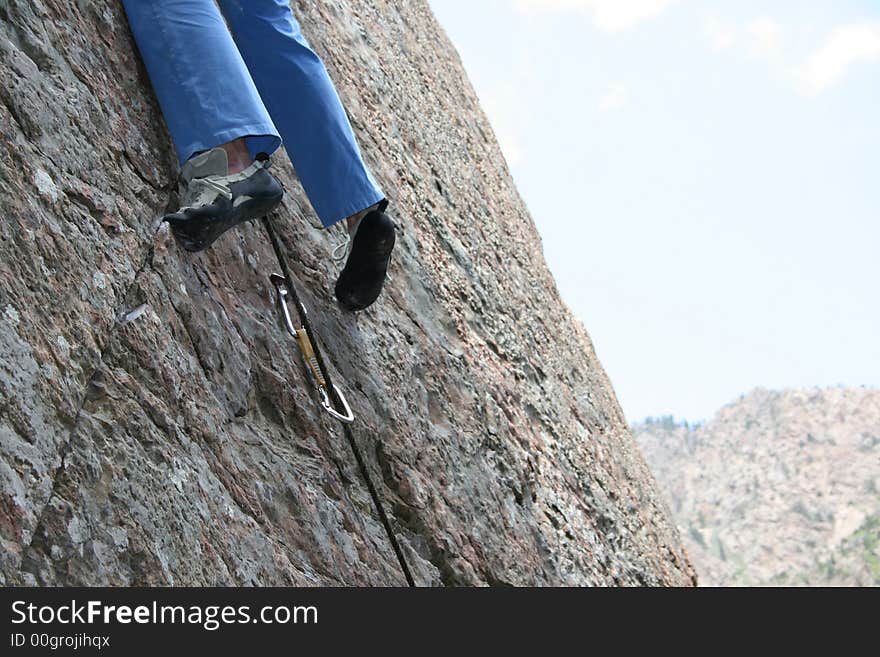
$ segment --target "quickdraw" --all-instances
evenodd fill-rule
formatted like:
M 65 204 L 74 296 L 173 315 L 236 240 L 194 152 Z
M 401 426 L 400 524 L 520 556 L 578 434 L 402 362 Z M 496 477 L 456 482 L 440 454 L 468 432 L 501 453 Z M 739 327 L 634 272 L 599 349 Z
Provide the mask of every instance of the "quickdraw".
M 311 379 L 321 398 L 321 405 L 331 416 L 340 421 L 378 515 L 409 586 L 416 586 L 412 574 L 397 539 L 359 447 L 352 432 L 353 412 L 342 392 L 332 381 L 311 327 L 306 309 L 300 300 L 292 283 L 294 279 L 283 252 L 279 238 L 269 215 L 263 216 L 263 223 L 283 274 L 270 274 L 270 280 L 276 291 L 276 300 L 281 312 L 287 333 L 297 341 Z M 288 296 L 296 307 L 300 322 L 300 328 L 296 328 L 288 308 Z
M 305 325 L 295 328 L 288 308 L 286 299 L 289 294 L 287 279 L 282 275 L 274 273 L 270 275 L 270 279 L 276 290 L 278 304 L 281 310 L 287 332 L 296 339 L 313 383 L 321 398 L 321 405 L 330 415 L 341 422 L 351 423 L 355 420 L 354 415 L 344 395 L 337 385 L 333 385 L 333 391 L 344 408 L 344 413 L 338 412 L 331 404 L 328 393 L 328 385 L 321 371 L 309 332 Z M 300 308 L 303 315 L 308 315 L 305 306 L 300 303 Z

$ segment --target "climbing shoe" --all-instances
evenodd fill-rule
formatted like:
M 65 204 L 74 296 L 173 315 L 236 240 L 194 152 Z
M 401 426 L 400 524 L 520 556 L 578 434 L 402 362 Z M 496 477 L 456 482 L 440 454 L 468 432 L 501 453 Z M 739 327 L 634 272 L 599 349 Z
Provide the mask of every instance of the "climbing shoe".
M 335 295 L 340 304 L 346 309 L 352 311 L 363 310 L 372 304 L 380 295 L 386 276 L 391 254 L 395 243 L 395 228 L 393 223 L 384 211 L 387 206 L 387 201 L 382 201 L 377 208 L 368 212 L 360 219 L 351 235 L 348 247 L 348 257 L 335 285 Z
M 180 194 L 182 206 L 177 212 L 165 215 L 163 220 L 168 222 L 176 239 L 185 250 L 195 252 L 206 249 L 226 231 L 240 223 L 265 215 L 279 204 L 283 195 L 283 190 L 278 180 L 266 170 L 269 165 L 268 156 L 261 154 L 255 162 L 241 172 L 229 175 L 227 153 L 221 148 L 214 148 L 190 159 L 183 165 L 180 177 Z

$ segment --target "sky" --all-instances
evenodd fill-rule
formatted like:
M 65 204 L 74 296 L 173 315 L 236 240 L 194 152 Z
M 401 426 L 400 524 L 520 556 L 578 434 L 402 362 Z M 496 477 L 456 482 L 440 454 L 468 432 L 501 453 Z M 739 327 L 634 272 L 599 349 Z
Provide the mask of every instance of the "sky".
M 880 384 L 880 2 L 863 0 L 724 0 L 430 0 L 431 6 L 456 47 L 499 140 L 518 187 L 541 234 L 545 255 L 566 303 L 587 328 L 629 421 L 665 415 L 698 422 L 755 387 L 773 388 Z

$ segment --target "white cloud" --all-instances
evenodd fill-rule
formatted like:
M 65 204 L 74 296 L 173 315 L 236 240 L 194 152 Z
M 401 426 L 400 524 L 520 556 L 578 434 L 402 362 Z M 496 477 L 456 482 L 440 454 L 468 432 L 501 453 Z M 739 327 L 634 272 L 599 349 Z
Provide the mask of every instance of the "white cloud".
M 717 14 L 709 14 L 704 17 L 702 29 L 712 51 L 717 53 L 734 50 L 744 53 L 748 56 L 757 59 L 774 60 L 778 59 L 782 51 L 784 32 L 783 27 L 775 20 L 766 16 L 758 17 L 744 24 L 732 22 L 724 19 Z
M 609 112 L 623 108 L 629 103 L 629 89 L 624 83 L 616 83 L 609 86 L 600 98 L 599 105 L 600 110 L 604 112 Z
M 706 16 L 703 22 L 703 29 L 704 35 L 708 38 L 711 49 L 715 52 L 722 52 L 731 49 L 737 41 L 736 26 L 726 22 L 716 15 Z
M 866 21 L 837 27 L 829 33 L 823 45 L 813 52 L 797 70 L 796 75 L 800 90 L 806 95 L 817 96 L 834 86 L 846 73 L 852 65 L 860 63 L 872 63 L 880 61 L 880 23 Z
M 630 28 L 643 21 L 658 17 L 682 0 L 517 0 L 517 4 L 520 9 L 531 13 L 548 12 L 580 12 L 589 15 L 600 29 L 609 32 L 619 32 Z
M 750 42 L 750 54 L 758 58 L 771 59 L 775 58 L 780 51 L 783 34 L 782 28 L 774 19 L 764 16 L 751 21 L 746 27 Z
M 516 133 L 504 131 L 500 131 L 496 129 L 495 132 L 496 139 L 503 153 L 509 167 L 513 167 L 522 162 L 525 158 L 525 151 L 519 138 Z
M 481 104 L 490 121 L 495 136 L 509 166 L 514 167 L 525 159 L 525 150 L 516 125 L 528 125 L 530 117 L 523 111 L 524 104 L 519 97 L 517 89 L 510 85 L 501 85 L 493 88 L 481 98 Z

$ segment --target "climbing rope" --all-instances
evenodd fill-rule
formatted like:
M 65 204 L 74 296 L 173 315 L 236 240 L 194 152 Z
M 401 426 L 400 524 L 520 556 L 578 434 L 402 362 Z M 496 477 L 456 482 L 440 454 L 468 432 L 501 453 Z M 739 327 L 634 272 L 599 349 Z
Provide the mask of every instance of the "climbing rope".
M 339 420 L 379 517 L 409 586 L 414 587 L 415 583 L 380 497 L 367 468 L 366 462 L 356 441 L 351 426 L 355 417 L 341 390 L 333 383 L 308 318 L 308 314 L 293 285 L 293 277 L 284 254 L 279 237 L 270 216 L 266 215 L 262 220 L 283 275 L 271 274 L 270 280 L 275 288 L 288 333 L 297 340 L 313 382 L 321 397 L 322 405 L 335 419 Z M 288 295 L 296 307 L 301 327 L 295 329 L 286 302 Z

